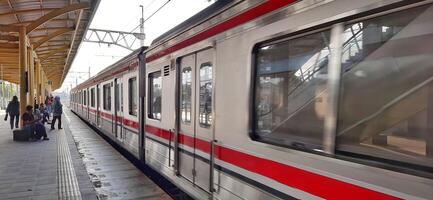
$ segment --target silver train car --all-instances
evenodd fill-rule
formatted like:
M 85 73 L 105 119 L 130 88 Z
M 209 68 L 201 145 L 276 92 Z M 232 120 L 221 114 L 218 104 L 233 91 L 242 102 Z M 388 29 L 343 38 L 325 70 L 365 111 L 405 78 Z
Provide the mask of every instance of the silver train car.
M 433 0 L 366 0 L 358 1 L 336 0 L 219 0 L 201 12 L 154 40 L 150 47 L 138 50 L 72 90 L 72 110 L 195 199 L 433 199 Z

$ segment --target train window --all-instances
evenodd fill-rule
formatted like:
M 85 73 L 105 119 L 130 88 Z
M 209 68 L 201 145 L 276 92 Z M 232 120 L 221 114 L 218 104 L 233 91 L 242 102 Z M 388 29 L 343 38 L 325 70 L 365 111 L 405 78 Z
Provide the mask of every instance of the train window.
M 433 5 L 427 5 L 406 10 L 347 25 L 343 35 L 344 42 L 342 62 L 342 91 L 339 103 L 337 142 L 337 153 L 348 153 L 352 155 L 367 156 L 374 159 L 390 160 L 433 168 L 433 44 Z
M 158 72 L 150 73 L 149 76 L 149 98 L 148 103 L 149 101 L 149 108 L 148 106 L 149 112 L 148 117 L 152 119 L 162 120 L 161 119 L 162 98 L 162 80 L 161 73 L 159 70 Z
M 96 89 L 92 88 L 90 94 L 91 92 L 90 97 L 91 100 L 90 101 L 91 107 L 95 107 L 95 91 L 94 90 Z
M 129 105 L 129 114 L 135 116 L 137 116 L 138 112 L 137 99 L 137 79 L 135 76 L 134 78 L 130 78 L 128 81 L 128 91 L 129 97 L 128 95 Z
M 115 102 L 114 100 L 115 105 L 115 109 L 118 111 L 121 111 L 120 100 L 121 99 L 122 99 L 120 91 L 121 89 L 121 87 L 119 83 L 115 83 L 114 88 L 114 94 Z
M 182 122 L 191 122 L 192 102 L 191 103 L 192 93 L 192 71 L 190 67 L 187 67 L 182 70 L 181 81 L 181 99 L 180 106 L 181 118 Z
M 201 127 L 210 127 L 212 124 L 212 82 L 213 78 L 212 69 L 212 63 L 209 62 L 201 64 L 200 68 L 199 83 L 200 88 L 199 92 L 199 123 Z
M 103 85 L 103 106 L 104 110 L 110 111 L 111 109 L 111 87 L 110 83 L 108 84 Z
M 83 101 L 83 105 L 87 105 L 86 104 L 87 100 L 86 102 L 87 98 L 86 100 L 87 94 L 86 96 L 86 91 L 84 91 L 84 95 L 83 99 L 84 97 Z
M 319 150 L 323 149 L 322 142 L 322 137 L 326 105 L 327 87 L 327 70 L 330 51 L 329 45 L 330 37 L 330 30 L 323 31 L 310 34 L 291 39 L 264 44 L 257 47 L 255 51 L 256 58 L 255 81 L 255 92 L 253 122 L 253 139 L 278 145 L 311 150 Z

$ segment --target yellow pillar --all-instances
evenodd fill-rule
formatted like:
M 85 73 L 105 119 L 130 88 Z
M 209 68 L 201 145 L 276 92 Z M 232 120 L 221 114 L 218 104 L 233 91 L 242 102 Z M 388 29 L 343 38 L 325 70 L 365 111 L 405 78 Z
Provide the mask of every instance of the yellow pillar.
M 35 79 L 36 95 L 36 99 L 38 104 L 42 103 L 41 102 L 41 92 L 40 88 L 41 89 L 40 85 L 41 79 L 41 68 L 40 61 L 38 60 L 36 60 L 35 71 Z
M 28 69 L 29 75 L 29 100 L 28 104 L 33 106 L 34 105 L 35 93 L 35 70 L 33 48 L 31 47 L 30 46 L 28 50 L 29 58 L 29 71 Z
M 46 77 L 45 72 L 46 71 L 42 70 L 42 82 L 41 80 L 42 86 L 42 90 L 41 88 L 42 92 L 42 101 L 45 102 L 46 94 L 47 96 L 46 91 L 46 85 L 47 81 Z
M 20 112 L 21 116 L 25 111 L 25 108 L 27 104 L 26 87 L 26 77 L 27 60 L 26 33 L 26 28 L 25 26 L 21 26 L 19 32 L 19 62 L 20 88 Z

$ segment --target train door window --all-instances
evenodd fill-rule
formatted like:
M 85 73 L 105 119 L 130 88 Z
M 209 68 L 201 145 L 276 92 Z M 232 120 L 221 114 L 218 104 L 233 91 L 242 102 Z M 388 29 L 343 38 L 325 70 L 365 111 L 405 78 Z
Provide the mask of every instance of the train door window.
M 119 84 L 120 80 L 118 78 L 116 83 L 115 81 L 114 93 L 115 97 L 115 108 L 118 112 L 119 111 L 121 110 L 120 103 L 121 96 L 120 92 L 121 88 L 120 87 L 120 82 Z
M 134 78 L 130 78 L 128 81 L 128 94 L 129 94 L 128 98 L 129 102 L 128 101 L 129 109 L 128 109 L 130 115 L 137 116 L 138 111 L 137 100 L 137 79 L 135 76 Z
M 180 110 L 181 118 L 182 122 L 191 122 L 192 104 L 192 71 L 191 67 L 186 67 L 182 69 L 181 82 L 181 95 Z
M 322 31 L 263 44 L 256 47 L 254 52 L 256 57 L 255 80 L 255 93 L 253 113 L 253 128 L 252 139 L 268 143 L 300 149 L 319 150 L 323 149 L 322 143 L 325 112 L 326 108 L 327 86 L 327 73 L 328 61 L 330 53 L 329 43 L 330 39 L 330 30 Z
M 120 83 L 120 108 L 119 108 L 122 113 L 123 111 L 123 83 Z
M 95 91 L 94 90 L 96 89 L 92 88 L 91 91 L 91 95 L 90 96 L 91 100 L 90 105 L 91 103 L 91 107 L 95 107 Z
M 84 98 L 83 102 L 85 102 L 82 104 L 86 105 L 86 100 L 87 100 L 86 96 L 87 98 L 86 91 L 85 89 L 84 94 Z
M 369 158 L 386 162 L 390 160 L 417 166 L 433 167 L 433 44 L 433 7 L 431 4 L 409 9 L 346 25 L 343 36 L 344 42 L 341 67 L 343 73 L 341 81 L 342 90 L 339 102 L 337 141 L 337 153 Z
M 150 73 L 148 78 L 149 82 L 149 93 L 148 97 L 149 107 L 148 106 L 149 112 L 148 117 L 152 119 L 162 120 L 161 119 L 162 98 L 162 82 L 161 71 L 156 71 L 158 72 Z
M 207 127 L 211 126 L 212 122 L 212 83 L 213 79 L 212 68 L 212 64 L 209 62 L 200 65 L 199 76 L 199 88 L 200 86 L 199 93 L 199 123 L 201 127 Z
M 111 109 L 111 87 L 110 83 L 108 84 L 103 85 L 103 106 L 104 110 L 110 111 Z

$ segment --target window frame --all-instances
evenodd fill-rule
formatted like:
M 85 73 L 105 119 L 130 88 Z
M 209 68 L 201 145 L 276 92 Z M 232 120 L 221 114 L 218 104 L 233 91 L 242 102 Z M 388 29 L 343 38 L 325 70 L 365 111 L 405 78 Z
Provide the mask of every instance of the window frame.
M 199 97 L 198 98 L 198 121 L 199 126 L 202 128 L 210 129 L 213 125 L 213 119 L 211 118 L 210 124 L 205 124 L 200 122 L 200 90 L 201 76 L 200 72 L 202 68 L 206 66 L 210 66 L 212 71 L 211 76 L 212 91 L 211 92 L 211 103 L 210 108 L 211 106 L 211 111 L 210 116 L 213 117 L 214 109 L 213 110 L 214 98 L 213 94 L 214 88 L 214 66 L 212 62 L 208 61 L 208 62 L 201 63 L 198 69 L 199 73 L 198 74 L 198 83 L 197 81 L 198 87 L 198 95 L 195 95 Z M 197 85 L 196 86 L 197 88 Z
M 138 80 L 137 76 L 132 77 L 128 78 L 128 113 L 130 116 L 134 116 L 137 117 L 138 115 L 138 91 L 134 91 L 131 88 L 131 81 L 134 81 L 135 83 L 135 89 L 138 90 Z M 133 102 L 135 102 L 135 106 L 137 107 L 137 111 L 135 112 L 133 112 L 132 105 Z M 135 96 L 135 98 L 132 98 L 131 96 L 132 92 L 130 91 L 132 91 L 134 92 Z
M 87 97 L 86 99 L 87 95 L 87 91 L 85 90 L 84 89 L 83 98 L 83 105 L 86 106 L 87 104 Z
M 182 72 L 181 70 L 180 83 L 180 88 L 181 98 L 179 98 L 180 102 L 180 108 L 179 112 L 181 116 L 180 117 L 181 122 L 185 124 L 191 124 L 193 116 L 192 117 L 193 111 L 192 113 L 193 107 L 194 105 L 192 104 L 193 98 L 192 100 L 193 96 L 192 93 L 194 88 L 192 88 L 193 83 L 194 79 L 192 72 L 193 72 L 193 68 L 189 66 L 185 67 L 183 67 Z M 182 84 L 183 78 L 183 74 L 186 69 L 189 69 L 190 74 L 190 82 L 191 86 L 190 91 L 191 95 L 190 96 L 190 107 L 189 120 L 183 120 L 181 111 L 181 105 L 183 102 L 182 94 L 184 90 L 183 89 L 183 82 Z
M 95 105 L 95 88 L 91 88 L 90 91 L 90 107 L 93 107 L 94 109 Z
M 315 151 L 307 149 L 284 145 L 270 141 L 265 141 L 261 139 L 259 135 L 255 133 L 256 121 L 255 107 L 256 101 L 256 89 L 257 85 L 256 81 L 257 69 L 257 57 L 258 49 L 265 44 L 269 45 L 273 43 L 277 43 L 293 39 L 325 30 L 326 29 L 332 29 L 332 26 L 341 23 L 344 29 L 346 25 L 380 17 L 386 15 L 408 10 L 409 9 L 427 5 L 433 6 L 433 2 L 426 2 L 418 4 L 409 2 L 405 4 L 385 6 L 380 7 L 374 10 L 367 11 L 357 14 L 351 14 L 346 17 L 343 17 L 317 25 L 310 26 L 302 29 L 287 33 L 283 35 L 279 34 L 270 36 L 255 43 L 252 48 L 250 55 L 250 65 L 251 69 L 250 76 L 250 84 L 249 88 L 250 92 L 249 103 L 249 130 L 248 135 L 251 140 L 280 151 L 293 150 L 309 153 L 327 158 L 333 158 L 363 165 L 409 174 L 420 177 L 433 178 L 433 168 L 417 164 L 388 159 L 350 152 L 342 152 L 337 149 L 337 136 L 334 137 L 335 141 L 334 153 L 326 153 L 322 151 Z M 340 84 L 338 92 L 342 92 L 342 87 Z M 332 40 L 332 35 L 330 39 L 330 44 Z M 339 78 L 342 78 L 342 72 Z
M 111 98 L 112 98 L 111 92 L 112 94 L 111 88 L 112 90 L 111 82 L 101 85 L 103 86 L 103 99 L 102 97 L 103 102 L 103 106 L 102 106 L 105 111 L 111 111 L 111 106 L 112 102 Z M 106 104 L 106 97 L 105 92 L 106 90 L 105 89 L 107 85 L 109 89 L 109 104 Z M 105 106 L 108 105 L 108 108 Z
M 148 86 L 147 105 L 147 111 L 148 109 L 147 118 L 149 119 L 158 121 L 162 121 L 162 101 L 163 96 L 162 92 L 163 88 L 163 74 L 162 70 L 155 70 L 157 71 L 149 72 L 147 76 L 148 82 Z M 161 115 L 158 119 L 157 116 L 155 119 L 153 116 L 152 102 L 153 96 L 153 79 L 155 78 L 150 76 L 154 74 L 159 74 L 159 78 L 161 79 L 161 102 L 160 115 Z
M 252 67 L 250 80 L 251 82 L 251 86 L 250 90 L 251 94 L 250 101 L 250 110 L 249 119 L 250 123 L 249 126 L 250 130 L 248 134 L 250 139 L 261 143 L 268 144 L 285 148 L 297 150 L 316 154 L 325 155 L 331 155 L 320 151 L 316 151 L 312 149 L 306 148 L 300 146 L 286 145 L 279 143 L 260 137 L 256 132 L 257 123 L 256 112 L 256 93 L 257 83 L 256 78 L 258 71 L 257 67 L 258 59 L 257 53 L 261 47 L 266 46 L 272 45 L 300 38 L 313 34 L 322 32 L 327 30 L 332 31 L 332 25 L 328 25 L 326 26 L 321 26 L 311 30 L 309 29 L 291 33 L 287 35 L 274 38 L 259 42 L 258 42 L 253 46 L 251 56 L 251 67 Z M 330 40 L 331 42 L 331 35 Z

